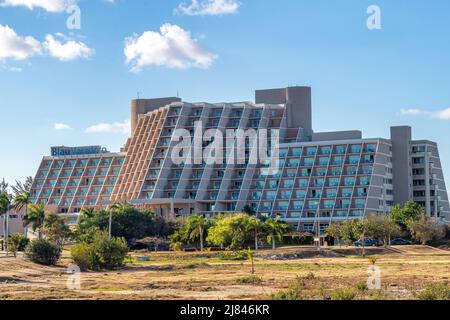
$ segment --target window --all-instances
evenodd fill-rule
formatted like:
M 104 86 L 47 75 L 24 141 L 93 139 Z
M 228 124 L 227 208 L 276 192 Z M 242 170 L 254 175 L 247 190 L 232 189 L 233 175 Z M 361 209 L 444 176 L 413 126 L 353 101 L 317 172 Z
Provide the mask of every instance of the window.
M 360 185 L 369 185 L 370 183 L 370 178 L 368 177 L 361 177 L 360 180 Z
M 299 187 L 302 188 L 307 188 L 309 183 L 309 181 L 305 179 L 301 179 L 300 181 L 299 179 Z
M 357 164 L 359 163 L 360 157 L 358 156 L 350 156 L 349 159 L 349 163 L 352 164 Z
M 296 197 L 297 199 L 301 199 L 306 197 L 306 190 L 297 190 L 296 193 Z
M 355 183 L 355 178 L 351 177 L 348 177 L 344 178 L 344 185 L 347 186 L 353 186 Z
M 337 190 L 335 189 L 327 189 L 326 192 L 326 197 L 329 198 L 335 198 L 337 195 Z
M 331 147 L 327 147 L 329 146 L 325 147 L 322 147 L 321 150 L 322 154 L 327 155 L 331 153 Z
M 317 148 L 315 147 L 308 147 L 307 150 L 307 155 L 315 155 L 317 152 Z
M 319 160 L 319 165 L 323 166 L 327 166 L 329 161 L 329 158 L 327 157 L 320 157 Z
M 352 195 L 352 191 L 354 191 L 350 188 L 343 188 L 342 191 L 342 196 L 345 197 L 351 197 Z
M 336 146 L 336 153 L 339 154 L 345 154 L 346 150 L 346 147 L 344 146 Z
M 335 156 L 334 159 L 333 164 L 336 165 L 342 165 L 343 163 L 343 157 L 341 156 Z
M 329 181 L 329 185 L 332 186 L 339 186 L 339 178 L 330 178 Z
M 287 201 L 280 201 L 278 204 L 279 211 L 280 210 L 287 210 L 289 205 L 289 202 Z
M 288 190 L 282 190 L 280 194 L 282 199 L 290 199 L 291 197 L 292 192 Z
M 334 208 L 334 204 L 335 204 L 334 200 L 325 200 L 324 203 L 324 208 L 327 209 L 332 209 Z
M 294 180 L 285 180 L 284 183 L 284 188 L 293 188 L 294 184 Z
M 298 159 L 289 159 L 288 164 L 289 167 L 298 167 L 300 163 L 300 160 Z
M 292 154 L 293 156 L 300 157 L 302 154 L 302 149 L 300 148 L 296 148 L 292 149 Z
M 426 146 L 413 146 L 412 151 L 413 149 L 413 153 L 422 153 L 426 152 L 426 148 L 427 150 Z
M 274 200 L 276 197 L 276 193 L 277 195 L 276 191 L 268 191 L 267 193 L 267 197 L 265 197 L 269 200 Z
M 361 209 L 365 207 L 365 200 L 360 199 L 356 199 L 355 202 L 355 208 Z
M 357 173 L 357 167 L 351 166 L 350 165 L 347 169 L 347 174 L 350 175 L 356 175 Z
M 360 145 L 352 145 L 351 148 L 351 153 L 361 153 L 362 149 L 362 146 Z
M 376 148 L 374 144 L 367 144 L 366 149 L 367 152 L 375 152 L 376 150 Z
M 295 177 L 296 175 L 296 170 L 294 169 L 288 169 L 286 172 L 287 177 Z
M 313 166 L 314 164 L 314 158 L 305 158 L 304 161 L 304 165 L 307 166 Z
M 297 210 L 303 210 L 304 204 L 304 202 L 302 201 L 294 201 L 293 204 L 294 209 Z
M 324 168 L 318 168 L 316 171 L 316 175 L 319 176 L 326 176 L 327 170 Z
M 425 158 L 423 157 L 413 157 L 413 164 L 423 164 L 425 162 Z

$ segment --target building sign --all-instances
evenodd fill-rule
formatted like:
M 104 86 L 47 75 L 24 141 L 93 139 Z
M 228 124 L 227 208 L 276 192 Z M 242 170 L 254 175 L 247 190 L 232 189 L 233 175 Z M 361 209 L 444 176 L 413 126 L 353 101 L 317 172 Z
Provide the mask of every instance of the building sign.
M 76 147 L 72 147 L 59 146 L 55 147 L 51 147 L 51 155 L 54 156 L 69 156 L 78 155 L 95 154 L 104 153 L 108 152 L 107 149 L 100 146 L 94 146 Z

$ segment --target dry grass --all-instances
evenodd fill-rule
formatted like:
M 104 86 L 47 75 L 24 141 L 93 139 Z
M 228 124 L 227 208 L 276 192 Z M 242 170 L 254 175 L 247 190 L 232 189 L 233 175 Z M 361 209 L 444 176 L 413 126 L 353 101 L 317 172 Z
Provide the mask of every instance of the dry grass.
M 251 267 L 249 261 L 222 261 L 213 253 L 159 253 L 133 254 L 133 257 L 145 255 L 151 258 L 149 262 L 139 262 L 135 259 L 123 269 L 111 272 L 82 273 L 80 291 L 68 290 L 66 286 L 67 277 L 66 267 L 71 261 L 67 258 L 62 260 L 59 267 L 43 267 L 22 259 L 0 258 L 0 299 L 267 299 L 273 293 L 286 289 L 299 278 L 304 279 L 302 293 L 304 299 L 328 299 L 336 291 L 351 288 L 356 290 L 368 278 L 367 269 L 371 263 L 369 259 L 358 256 L 359 251 L 355 249 L 336 248 L 323 250 L 321 257 L 314 248 L 285 248 L 274 251 L 261 251 L 255 255 L 256 275 L 262 281 L 248 282 L 239 280 L 250 276 Z M 376 265 L 380 267 L 382 272 L 382 289 L 378 291 L 369 291 L 356 297 L 362 299 L 414 299 L 416 293 L 423 289 L 428 283 L 448 281 L 450 276 L 450 252 L 427 247 L 415 246 L 388 249 L 372 248 L 368 249 L 368 254 L 377 256 Z

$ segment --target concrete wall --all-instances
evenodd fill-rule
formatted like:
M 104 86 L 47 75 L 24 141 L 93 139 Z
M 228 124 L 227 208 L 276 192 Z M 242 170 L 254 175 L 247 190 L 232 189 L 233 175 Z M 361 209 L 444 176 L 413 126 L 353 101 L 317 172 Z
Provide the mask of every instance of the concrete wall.
M 312 108 L 311 87 L 288 87 L 288 88 L 261 90 L 257 90 L 255 93 L 255 101 L 258 105 L 259 103 L 274 104 L 286 104 L 287 112 L 287 119 L 288 121 L 287 126 L 290 128 L 303 128 L 306 136 L 311 137 L 313 132 L 312 127 Z
M 411 127 L 407 126 L 399 126 L 397 127 L 391 127 L 392 154 L 393 172 L 394 199 L 395 203 L 404 204 L 404 203 L 413 199 L 412 189 L 412 165 L 410 156 L 412 132 Z
M 355 131 L 347 131 L 327 132 L 323 132 L 313 133 L 312 137 L 312 141 L 316 142 L 323 141 L 347 140 L 362 139 L 362 132 L 357 130 L 353 130 Z
M 181 102 L 181 98 L 171 97 L 166 98 L 148 99 L 139 99 L 131 100 L 131 132 L 133 133 L 137 125 L 138 119 L 139 114 L 145 114 L 151 111 L 155 110 L 159 108 L 167 105 L 173 102 Z

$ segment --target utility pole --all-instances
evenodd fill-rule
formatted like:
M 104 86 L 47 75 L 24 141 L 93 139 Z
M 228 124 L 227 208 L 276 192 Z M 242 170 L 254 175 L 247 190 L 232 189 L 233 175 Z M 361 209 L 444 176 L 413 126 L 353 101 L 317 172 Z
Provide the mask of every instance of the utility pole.
M 110 209 L 109 216 L 109 240 L 111 240 L 112 234 L 112 212 Z

